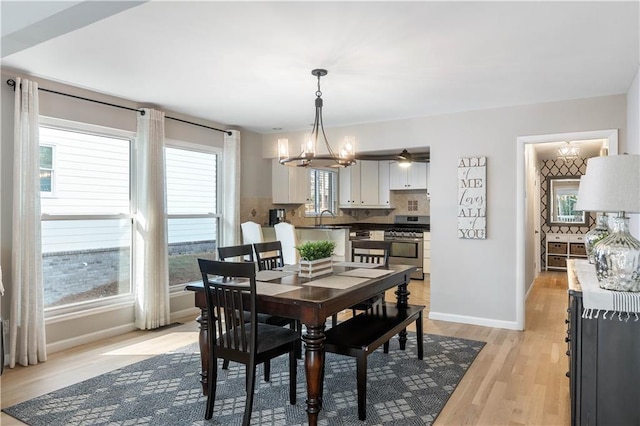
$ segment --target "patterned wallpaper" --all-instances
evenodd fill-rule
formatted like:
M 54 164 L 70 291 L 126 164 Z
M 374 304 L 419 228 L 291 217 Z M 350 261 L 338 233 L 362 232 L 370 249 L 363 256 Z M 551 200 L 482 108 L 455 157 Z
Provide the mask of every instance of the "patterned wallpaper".
M 541 184 L 541 189 L 540 193 L 541 199 L 540 211 L 541 217 L 541 229 L 542 233 L 541 240 L 541 263 L 543 270 L 546 268 L 546 233 L 572 234 L 583 234 L 588 232 L 595 223 L 596 219 L 596 213 L 590 212 L 588 220 L 588 226 L 564 225 L 556 225 L 550 226 L 547 224 L 548 206 L 548 177 L 559 176 L 580 176 L 586 173 L 586 168 L 587 158 L 580 158 L 566 162 L 560 159 L 544 160 L 540 162 Z

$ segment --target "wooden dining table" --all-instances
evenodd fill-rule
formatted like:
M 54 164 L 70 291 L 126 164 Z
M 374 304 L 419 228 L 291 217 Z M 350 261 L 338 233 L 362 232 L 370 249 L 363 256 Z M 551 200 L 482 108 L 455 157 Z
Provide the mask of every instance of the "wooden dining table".
M 395 294 L 398 308 L 407 307 L 410 293 L 407 288 L 414 266 L 406 265 L 392 265 L 384 269 L 348 262 L 336 262 L 331 274 L 310 279 L 301 277 L 294 271 L 259 271 L 256 276 L 257 286 L 257 303 L 259 312 L 298 320 L 305 325 L 306 331 L 301 335 L 305 346 L 305 372 L 307 387 L 306 409 L 309 425 L 317 425 L 318 415 L 322 407 L 322 399 L 325 355 L 324 348 L 326 319 L 337 313 L 386 290 L 397 287 Z M 202 310 L 197 320 L 200 326 L 199 339 L 202 366 L 201 373 L 202 390 L 206 394 L 207 387 L 208 355 L 209 351 L 207 325 L 208 320 L 203 283 L 188 283 L 184 289 L 195 292 L 195 306 Z M 399 335 L 400 348 L 405 349 L 408 334 L 403 330 Z

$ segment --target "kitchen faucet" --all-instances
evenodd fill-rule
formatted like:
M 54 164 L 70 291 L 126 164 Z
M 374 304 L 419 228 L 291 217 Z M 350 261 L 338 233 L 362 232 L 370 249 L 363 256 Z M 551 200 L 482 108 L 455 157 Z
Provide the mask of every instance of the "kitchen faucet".
M 322 226 L 322 218 L 324 213 L 328 213 L 333 217 L 335 217 L 334 213 L 330 210 L 328 209 L 324 209 L 326 210 L 321 211 L 319 215 L 317 217 L 317 221 L 316 226 Z

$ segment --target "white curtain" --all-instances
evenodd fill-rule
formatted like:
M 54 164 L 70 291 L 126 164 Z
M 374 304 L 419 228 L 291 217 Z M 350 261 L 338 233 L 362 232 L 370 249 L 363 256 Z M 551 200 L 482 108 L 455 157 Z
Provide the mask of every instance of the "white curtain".
M 11 306 L 9 332 L 9 365 L 12 369 L 16 363 L 25 366 L 47 360 L 44 320 L 40 208 L 39 155 L 39 122 L 38 89 L 37 83 L 16 77 L 14 118 L 13 207 L 12 238 Z
M 222 168 L 222 180 L 224 199 L 222 217 L 222 246 L 228 246 L 240 244 L 240 138 L 240 132 L 236 130 L 232 130 L 231 136 L 225 133 L 224 140 Z
M 135 156 L 136 172 L 136 196 L 135 265 L 135 326 L 141 329 L 153 329 L 169 324 L 170 314 L 168 261 L 168 235 L 166 213 L 164 134 L 164 113 L 153 109 L 144 109 L 145 115 L 138 114 Z

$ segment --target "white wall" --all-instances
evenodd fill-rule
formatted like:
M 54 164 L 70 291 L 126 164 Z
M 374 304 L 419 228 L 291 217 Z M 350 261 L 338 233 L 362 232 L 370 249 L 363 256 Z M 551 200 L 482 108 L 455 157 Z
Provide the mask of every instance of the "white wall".
M 631 86 L 627 94 L 627 112 L 628 142 L 628 153 L 640 154 L 640 67 L 639 67 Z
M 628 144 L 627 151 L 631 154 L 640 154 L 640 67 L 639 67 L 627 96 L 627 112 Z M 635 237 L 640 239 L 640 214 L 632 214 L 630 222 L 630 231 Z
M 431 318 L 506 328 L 517 328 L 516 321 L 516 161 L 525 161 L 516 155 L 516 140 L 518 136 L 619 128 L 621 149 L 626 145 L 626 100 L 624 95 L 613 96 L 477 111 L 439 116 L 359 125 L 328 130 L 329 141 L 339 141 L 346 135 L 356 136 L 357 150 L 362 151 L 410 148 L 429 146 L 431 150 L 431 242 L 432 246 L 431 301 Z M 470 156 L 487 156 L 487 166 L 487 226 L 488 238 L 484 240 L 464 240 L 456 238 L 457 159 Z M 279 135 L 265 135 L 264 154 L 268 156 L 276 152 L 275 146 Z M 302 136 L 289 133 L 290 142 Z
M 529 292 L 532 284 L 536 277 L 536 265 L 540 266 L 540 258 L 536 254 L 536 247 L 539 243 L 535 233 L 536 229 L 536 216 L 539 216 L 539 203 L 538 192 L 536 187 L 540 185 L 538 173 L 538 156 L 532 145 L 527 145 L 525 152 L 526 187 L 525 192 L 526 202 L 525 213 L 526 211 L 525 226 L 525 269 L 524 273 L 525 281 L 525 295 Z

